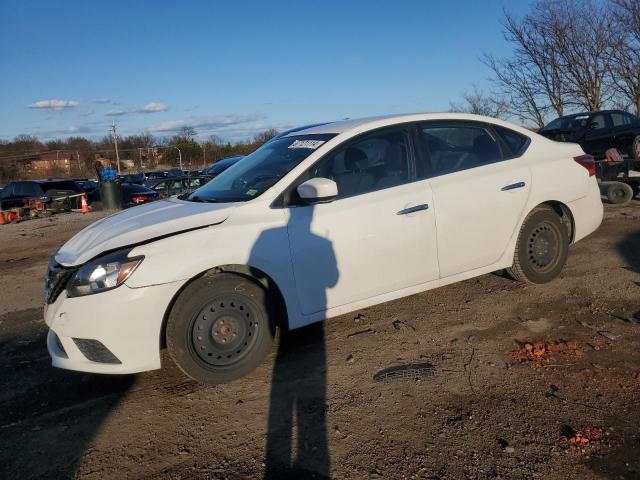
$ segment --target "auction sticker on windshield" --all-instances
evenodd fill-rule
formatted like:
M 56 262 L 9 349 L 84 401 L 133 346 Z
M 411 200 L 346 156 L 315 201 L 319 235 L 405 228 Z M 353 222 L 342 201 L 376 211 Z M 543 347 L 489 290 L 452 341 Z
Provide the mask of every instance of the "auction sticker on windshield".
M 296 140 L 287 148 L 293 149 L 300 148 L 313 149 L 315 150 L 325 142 L 321 140 Z

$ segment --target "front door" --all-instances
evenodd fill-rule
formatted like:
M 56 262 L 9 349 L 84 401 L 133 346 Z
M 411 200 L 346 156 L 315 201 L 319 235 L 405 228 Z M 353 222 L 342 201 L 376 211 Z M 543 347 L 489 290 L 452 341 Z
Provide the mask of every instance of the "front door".
M 438 273 L 433 199 L 428 180 L 421 179 L 417 171 L 408 128 L 397 127 L 363 135 L 334 150 L 312 167 L 306 178 L 321 177 L 333 179 L 338 185 L 338 197 L 330 203 L 291 206 L 288 230 L 295 281 L 302 312 L 307 315 L 359 301 L 437 279 Z

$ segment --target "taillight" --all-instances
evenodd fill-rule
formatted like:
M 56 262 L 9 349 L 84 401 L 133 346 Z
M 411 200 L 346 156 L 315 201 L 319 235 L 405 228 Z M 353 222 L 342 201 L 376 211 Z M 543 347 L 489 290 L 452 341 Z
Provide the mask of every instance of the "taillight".
M 573 158 L 575 161 L 586 169 L 588 170 L 589 176 L 593 176 L 596 174 L 596 170 L 595 161 L 593 156 L 588 154 L 584 154 Z
M 134 196 L 136 197 L 132 197 L 131 201 L 136 204 L 145 202 L 147 199 L 147 197 L 143 196 Z

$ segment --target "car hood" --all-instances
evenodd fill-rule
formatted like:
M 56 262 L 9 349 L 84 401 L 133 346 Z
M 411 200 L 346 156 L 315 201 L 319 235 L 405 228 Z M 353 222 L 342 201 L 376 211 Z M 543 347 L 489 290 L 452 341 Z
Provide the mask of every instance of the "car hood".
M 215 204 L 184 201 L 172 198 L 165 200 L 144 204 L 125 210 L 104 218 L 88 226 L 65 243 L 55 255 L 55 261 L 64 266 L 76 266 L 82 264 L 104 252 L 128 246 L 144 243 L 191 230 L 221 223 L 228 218 L 235 207 L 233 203 L 225 203 Z

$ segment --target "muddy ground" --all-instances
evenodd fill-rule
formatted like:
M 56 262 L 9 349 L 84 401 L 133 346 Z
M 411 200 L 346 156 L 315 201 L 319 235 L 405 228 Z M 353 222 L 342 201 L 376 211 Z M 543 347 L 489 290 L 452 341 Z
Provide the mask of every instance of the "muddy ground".
M 544 286 L 521 285 L 499 275 L 492 274 L 336 318 L 324 325 L 306 328 L 283 337 L 263 365 L 244 379 L 224 386 L 203 386 L 184 378 L 164 354 L 164 369 L 131 376 L 101 376 L 52 369 L 45 345 L 46 329 L 42 319 L 42 279 L 50 252 L 101 214 L 61 216 L 0 227 L 0 478 L 84 478 L 309 478 L 329 472 L 332 478 L 513 479 L 640 479 L 640 201 L 636 200 L 629 207 L 606 206 L 606 218 L 598 232 L 572 247 L 563 277 Z M 409 363 L 431 363 L 430 375 L 374 381 L 374 375 L 387 367 Z

